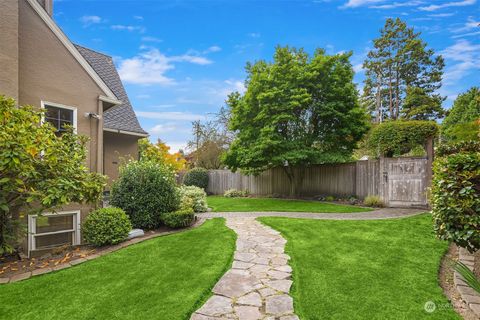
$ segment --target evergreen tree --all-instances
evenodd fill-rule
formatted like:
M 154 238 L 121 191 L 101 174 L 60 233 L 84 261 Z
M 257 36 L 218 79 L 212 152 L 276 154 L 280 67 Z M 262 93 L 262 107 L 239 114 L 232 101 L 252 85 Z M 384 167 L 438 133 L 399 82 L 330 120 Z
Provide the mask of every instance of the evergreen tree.
M 473 87 L 464 93 L 459 95 L 455 101 L 449 113 L 442 124 L 442 136 L 446 139 L 452 141 L 471 140 L 478 139 L 480 132 L 480 88 L 476 87 Z
M 442 56 L 435 56 L 433 49 L 427 49 L 427 44 L 420 39 L 420 33 L 415 32 L 413 28 L 409 28 L 405 22 L 398 18 L 394 19 L 389 18 L 380 32 L 380 37 L 373 41 L 374 49 L 369 52 L 365 61 L 366 77 L 362 100 L 367 108 L 373 113 L 375 122 L 381 122 L 386 119 L 397 119 L 403 116 L 415 115 L 407 119 L 413 119 L 417 118 L 428 119 L 441 117 L 443 113 L 440 106 L 433 104 L 444 101 L 435 91 L 440 88 L 443 72 L 444 62 Z M 413 105 L 409 105 L 409 111 L 403 110 L 407 94 L 407 88 L 419 88 L 411 90 L 411 94 L 415 93 L 415 99 L 428 100 L 430 107 L 421 106 L 419 110 L 412 110 Z M 420 109 L 424 109 L 423 113 Z

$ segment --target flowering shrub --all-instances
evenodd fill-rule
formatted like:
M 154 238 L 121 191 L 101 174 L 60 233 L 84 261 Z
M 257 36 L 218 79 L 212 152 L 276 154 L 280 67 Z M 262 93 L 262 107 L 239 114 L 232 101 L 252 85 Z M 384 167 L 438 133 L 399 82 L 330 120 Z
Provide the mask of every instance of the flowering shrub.
M 192 208 L 194 212 L 206 212 L 208 208 L 207 203 L 207 196 L 204 190 L 198 187 L 194 186 L 181 186 L 179 189 L 180 198 L 181 198 L 182 207 L 185 206 Z
M 232 198 L 237 197 L 247 197 L 249 194 L 248 190 L 241 190 L 233 189 L 229 189 L 224 192 L 224 197 Z

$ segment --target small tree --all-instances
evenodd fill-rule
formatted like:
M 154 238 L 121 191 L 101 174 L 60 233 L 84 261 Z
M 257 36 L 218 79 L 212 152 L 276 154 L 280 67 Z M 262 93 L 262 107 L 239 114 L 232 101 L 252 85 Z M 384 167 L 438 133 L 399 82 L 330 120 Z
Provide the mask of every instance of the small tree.
M 445 140 L 452 141 L 476 140 L 480 131 L 480 88 L 476 87 L 473 87 L 464 93 L 459 95 L 455 101 L 448 115 L 442 123 L 442 135 Z
M 295 195 L 303 177 L 302 171 L 294 169 L 314 164 L 349 160 L 357 142 L 368 129 L 367 115 L 357 102 L 357 93 L 353 80 L 354 73 L 349 60 L 351 53 L 328 55 L 320 49 L 311 57 L 302 50 L 286 47 L 277 47 L 273 62 L 260 61 L 253 64 L 247 64 L 246 92 L 242 95 L 236 92 L 229 96 L 227 103 L 231 110 L 230 126 L 236 135 L 225 157 L 225 162 L 232 170 L 241 169 L 245 172 L 256 174 L 273 167 L 282 167 L 290 181 L 290 194 Z
M 60 137 L 56 136 L 54 128 L 47 122 L 41 124 L 42 111 L 37 111 L 31 106 L 17 107 L 14 100 L 0 95 L 0 254 L 13 252 L 15 246 L 21 234 L 20 220 L 24 215 L 40 213 L 47 210 L 53 210 L 71 202 L 80 203 L 94 203 L 100 199 L 105 183 L 105 177 L 97 173 L 92 172 L 85 166 L 87 137 L 74 134 L 72 127 L 68 128 Z
M 156 144 L 150 143 L 148 139 L 144 138 L 139 141 L 140 161 L 151 161 L 163 165 L 171 170 L 175 172 L 185 169 L 186 163 L 183 154 L 179 152 L 173 154 L 169 153 L 170 147 L 163 142 L 159 139 Z

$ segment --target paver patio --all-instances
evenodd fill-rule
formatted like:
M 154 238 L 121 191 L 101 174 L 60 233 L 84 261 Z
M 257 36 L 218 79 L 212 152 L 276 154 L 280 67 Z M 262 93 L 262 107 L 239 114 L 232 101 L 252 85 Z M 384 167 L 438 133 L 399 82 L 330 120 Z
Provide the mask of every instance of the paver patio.
M 278 232 L 256 221 L 254 217 L 227 219 L 227 226 L 236 232 L 238 236 L 232 268 L 224 274 L 213 289 L 214 295 L 199 309 L 192 315 L 191 320 L 235 319 L 241 320 L 272 319 L 291 320 L 298 319 L 293 310 L 293 300 L 289 294 L 292 282 L 291 277 L 292 268 L 288 265 L 289 256 L 284 253 L 284 249 L 286 241 Z

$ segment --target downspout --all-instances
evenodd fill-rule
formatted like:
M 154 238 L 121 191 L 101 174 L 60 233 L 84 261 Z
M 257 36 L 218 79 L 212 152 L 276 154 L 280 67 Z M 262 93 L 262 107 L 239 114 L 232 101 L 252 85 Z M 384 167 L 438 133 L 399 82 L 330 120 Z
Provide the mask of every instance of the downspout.
M 97 113 L 99 117 L 97 120 L 97 156 L 96 171 L 101 174 L 103 174 L 103 102 L 100 100 L 98 100 L 98 108 Z

